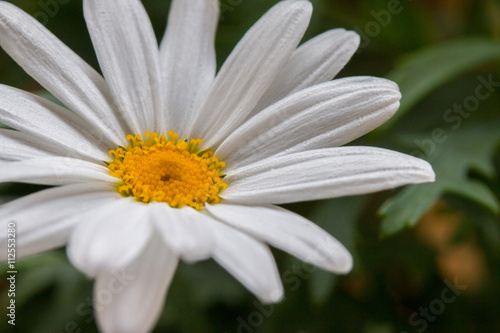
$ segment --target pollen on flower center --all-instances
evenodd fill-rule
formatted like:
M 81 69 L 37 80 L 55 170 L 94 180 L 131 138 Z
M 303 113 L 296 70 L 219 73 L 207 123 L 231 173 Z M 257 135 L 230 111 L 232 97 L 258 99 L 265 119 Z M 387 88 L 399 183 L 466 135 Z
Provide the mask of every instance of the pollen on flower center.
M 148 203 L 154 201 L 167 203 L 172 207 L 177 208 L 188 206 L 201 210 L 206 202 L 212 204 L 220 201 L 219 193 L 226 188 L 221 171 L 224 167 L 225 163 L 217 159 L 211 150 L 200 150 L 196 147 L 203 142 L 199 139 L 192 139 L 188 142 L 177 138 L 179 134 L 169 131 L 166 136 L 155 133 L 146 132 L 143 140 L 140 135 L 128 135 L 127 140 L 131 143 L 126 147 L 121 147 L 108 153 L 114 158 L 108 165 L 111 175 L 122 180 L 118 185 L 118 192 L 124 196 L 133 196 L 142 202 Z

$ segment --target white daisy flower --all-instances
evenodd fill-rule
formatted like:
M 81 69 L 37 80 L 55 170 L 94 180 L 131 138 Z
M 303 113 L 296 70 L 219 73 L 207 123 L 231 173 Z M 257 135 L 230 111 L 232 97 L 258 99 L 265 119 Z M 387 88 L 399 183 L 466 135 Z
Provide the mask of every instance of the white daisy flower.
M 0 45 L 30 75 L 69 108 L 67 109 L 27 92 L 0 85 L 0 121 L 13 129 L 0 129 L 1 182 L 19 182 L 56 186 L 0 206 L 0 241 L 6 244 L 7 221 L 17 221 L 18 256 L 24 257 L 66 245 L 70 261 L 84 273 L 96 279 L 95 294 L 114 287 L 116 272 L 124 272 L 134 278 L 95 314 L 102 332 L 149 332 L 155 325 L 179 259 L 191 262 L 212 258 L 264 302 L 280 301 L 284 289 L 268 244 L 333 273 L 348 273 L 353 265 L 351 255 L 338 241 L 305 218 L 273 205 L 374 192 L 407 184 L 433 181 L 435 175 L 427 162 L 382 148 L 341 146 L 380 126 L 396 112 L 401 95 L 395 82 L 371 77 L 354 77 L 329 81 L 343 68 L 360 44 L 357 34 L 342 29 L 330 30 L 297 47 L 308 25 L 313 7 L 309 1 L 283 1 L 275 5 L 245 34 L 217 74 L 214 45 L 219 9 L 218 0 L 173 0 L 167 30 L 159 49 L 147 15 L 139 0 L 84 0 L 85 19 L 97 54 L 103 77 L 30 16 L 8 2 L 0 2 Z

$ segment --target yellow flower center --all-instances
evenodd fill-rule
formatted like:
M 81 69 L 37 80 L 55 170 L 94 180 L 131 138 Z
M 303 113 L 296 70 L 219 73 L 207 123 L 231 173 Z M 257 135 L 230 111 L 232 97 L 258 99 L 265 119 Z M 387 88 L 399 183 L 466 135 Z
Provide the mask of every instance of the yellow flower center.
M 128 135 L 127 139 L 130 143 L 126 148 L 122 147 L 108 152 L 114 159 L 107 165 L 111 175 L 122 180 L 118 185 L 118 192 L 124 196 L 134 196 L 139 201 L 147 203 L 154 201 L 167 203 L 172 207 L 177 208 L 189 206 L 199 210 L 203 208 L 205 203 L 213 204 L 220 201 L 219 193 L 228 186 L 223 181 L 222 169 L 226 166 L 224 162 L 218 160 L 210 149 L 204 150 L 196 149 L 203 141 L 199 139 L 192 139 L 188 142 L 177 138 L 179 134 L 169 131 L 167 136 L 154 133 L 146 132 L 143 140 L 140 135 Z

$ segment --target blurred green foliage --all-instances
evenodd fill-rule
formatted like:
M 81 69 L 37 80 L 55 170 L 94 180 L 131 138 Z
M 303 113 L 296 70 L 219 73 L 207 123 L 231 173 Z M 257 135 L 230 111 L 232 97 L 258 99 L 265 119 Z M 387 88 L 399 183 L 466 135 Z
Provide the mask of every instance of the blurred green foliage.
M 500 188 L 500 111 L 499 76 L 500 46 L 500 3 L 495 0 L 312 0 L 315 10 L 305 40 L 332 28 L 342 27 L 356 31 L 362 35 L 362 47 L 339 76 L 368 75 L 388 77 L 400 84 L 403 95 L 400 111 L 388 124 L 352 144 L 386 147 L 425 158 L 433 165 L 437 175 L 437 183 L 412 186 L 403 189 L 365 196 L 296 204 L 286 207 L 309 218 L 340 239 L 354 253 L 355 269 L 347 276 L 339 277 L 314 269 L 283 253 L 275 251 L 286 292 L 286 300 L 274 306 L 263 306 L 221 268 L 211 261 L 191 265 L 181 264 L 169 293 L 164 312 L 155 332 L 358 332 L 362 333 L 433 332 L 500 332 L 500 225 L 499 210 Z M 91 308 L 92 283 L 70 265 L 63 249 L 19 261 L 17 327 L 8 326 L 2 311 L 1 332 L 97 332 Z M 276 1 L 222 0 L 222 14 L 217 39 L 218 64 L 221 64 L 244 33 Z M 83 18 L 81 0 L 72 0 L 58 7 L 57 14 L 47 16 L 47 27 L 94 67 L 98 66 Z M 41 87 L 22 71 L 4 52 L 0 50 L 0 83 L 38 92 Z M 170 0 L 143 0 L 160 41 L 164 31 Z M 0 187 L 4 200 L 36 191 L 42 187 L 8 184 Z M 42 12 L 44 0 L 11 0 L 32 15 Z M 445 303 L 441 297 L 454 282 L 468 286 L 451 302 Z M 0 308 L 5 309 L 7 302 L 7 286 L 3 266 L 0 272 Z M 490 93 L 484 98 L 477 95 L 479 85 L 483 94 Z M 439 304 L 446 306 L 436 313 Z

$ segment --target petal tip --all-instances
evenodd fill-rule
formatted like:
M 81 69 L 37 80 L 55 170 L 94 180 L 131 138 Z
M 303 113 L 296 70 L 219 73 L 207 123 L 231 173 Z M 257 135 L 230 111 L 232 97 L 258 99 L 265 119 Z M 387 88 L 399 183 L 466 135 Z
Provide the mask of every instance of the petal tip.
M 347 255 L 344 257 L 345 261 L 336 267 L 336 273 L 339 274 L 345 275 L 351 272 L 353 268 L 353 260 L 352 255 L 348 252 L 347 251 Z
M 346 38 L 349 43 L 351 43 L 356 46 L 356 50 L 359 46 L 361 41 L 361 37 L 360 36 L 357 32 L 350 30 L 346 30 L 345 33 Z
M 332 273 L 344 275 L 349 273 L 353 267 L 353 258 L 349 251 L 342 245 L 339 243 L 334 245 L 335 246 L 329 250 L 334 252 L 329 259 L 327 266 L 322 266 Z
M 277 303 L 281 302 L 284 298 L 284 291 L 282 286 L 279 287 L 281 288 L 277 288 L 271 291 L 268 295 L 262 296 L 261 295 L 259 299 L 262 303 L 267 304 Z
M 288 5 L 290 9 L 296 10 L 299 11 L 303 11 L 309 14 L 311 14 L 313 10 L 313 8 L 312 3 L 308 0 L 293 0 L 291 1 L 283 1 L 282 4 L 284 4 Z
M 435 182 L 436 178 L 435 172 L 434 171 L 432 167 L 428 162 L 424 161 L 425 162 L 424 166 L 424 170 L 426 173 L 427 178 L 427 182 Z
M 422 159 L 416 157 L 412 157 L 415 159 L 412 162 L 412 167 L 419 172 L 419 179 L 414 183 L 421 183 L 434 182 L 436 178 L 435 172 L 434 171 L 430 163 Z

